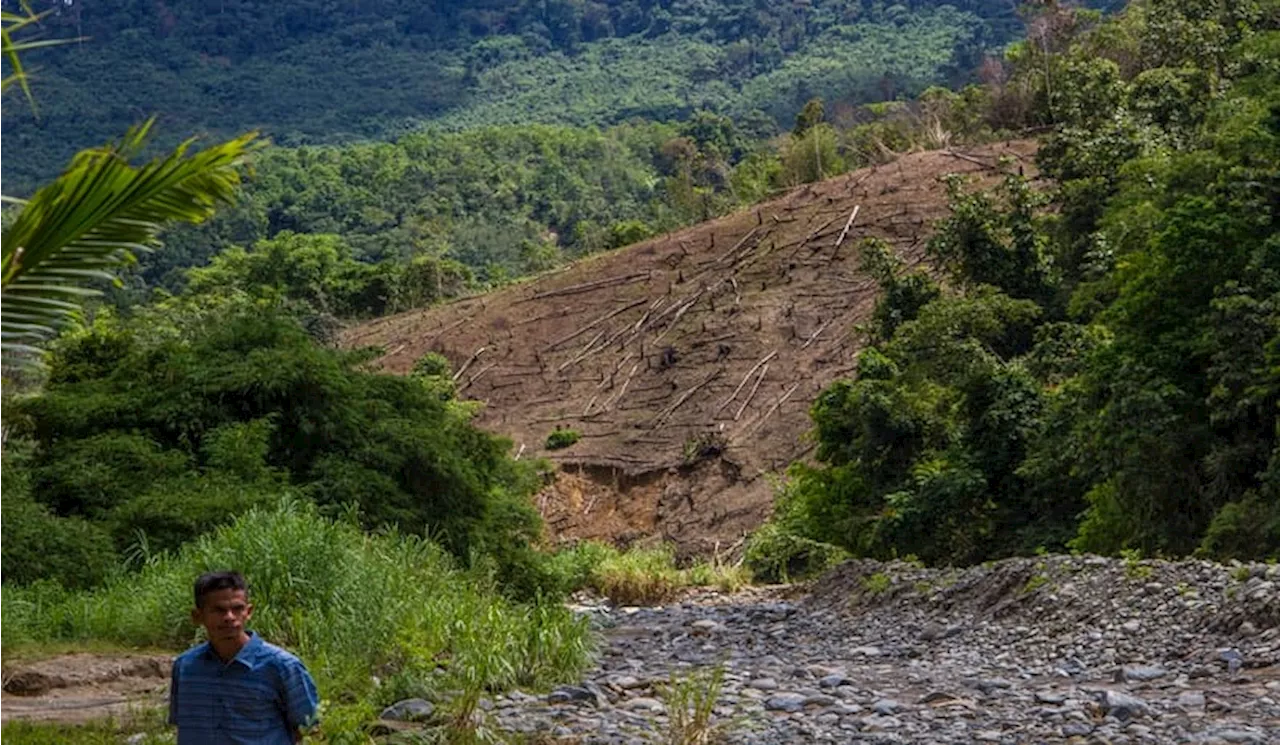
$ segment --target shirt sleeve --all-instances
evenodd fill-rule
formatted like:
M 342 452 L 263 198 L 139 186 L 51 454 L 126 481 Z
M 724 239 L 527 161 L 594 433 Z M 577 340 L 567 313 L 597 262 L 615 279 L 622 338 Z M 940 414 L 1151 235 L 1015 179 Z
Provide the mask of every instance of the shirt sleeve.
M 319 699 L 315 683 L 303 664 L 295 659 L 289 659 L 281 668 L 281 682 L 285 713 L 290 728 L 307 728 L 317 724 Z
M 178 726 L 178 696 L 179 674 L 179 667 L 178 660 L 174 660 L 171 670 L 171 680 L 169 692 L 169 702 L 168 723 L 174 726 Z

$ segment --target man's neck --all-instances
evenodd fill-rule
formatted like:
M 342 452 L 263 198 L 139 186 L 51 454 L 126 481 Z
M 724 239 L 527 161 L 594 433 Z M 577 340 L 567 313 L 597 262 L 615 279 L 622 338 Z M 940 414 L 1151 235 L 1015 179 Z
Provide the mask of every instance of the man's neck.
M 211 642 L 211 646 L 220 659 L 225 663 L 233 660 L 242 648 L 247 644 L 250 639 L 250 635 L 245 632 L 241 632 L 239 638 L 231 640 L 221 640 Z

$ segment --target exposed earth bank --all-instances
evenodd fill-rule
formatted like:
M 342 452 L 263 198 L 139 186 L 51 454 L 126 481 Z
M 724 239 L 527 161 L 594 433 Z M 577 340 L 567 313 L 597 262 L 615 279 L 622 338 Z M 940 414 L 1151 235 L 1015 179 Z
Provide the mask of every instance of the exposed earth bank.
M 598 663 L 582 682 L 547 693 L 512 692 L 487 701 L 491 725 L 512 732 L 537 733 L 549 742 L 652 743 L 666 733 L 670 721 L 663 687 L 672 677 L 704 674 L 722 665 L 725 679 L 715 710 L 725 742 L 758 743 L 1280 743 L 1280 566 L 1144 561 L 1058 556 L 1008 560 L 970 569 L 923 569 L 905 563 L 849 562 L 808 587 L 753 588 L 730 596 L 702 591 L 662 608 L 614 608 L 599 600 L 582 599 L 574 608 L 590 616 L 603 635 Z M 76 659 L 82 668 L 95 658 L 82 655 L 5 671 L 4 715 L 81 720 L 95 708 L 89 700 L 113 685 L 151 702 L 162 701 L 165 676 L 148 661 L 131 671 L 115 658 L 111 681 L 94 682 L 68 673 L 65 661 Z

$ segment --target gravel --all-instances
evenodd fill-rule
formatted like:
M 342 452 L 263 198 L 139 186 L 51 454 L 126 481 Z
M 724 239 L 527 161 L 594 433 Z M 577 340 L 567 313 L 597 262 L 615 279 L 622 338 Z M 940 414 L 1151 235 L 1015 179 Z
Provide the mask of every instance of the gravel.
M 730 596 L 701 591 L 665 608 L 612 608 L 602 601 L 581 599 L 575 608 L 594 620 L 603 635 L 597 664 L 582 682 L 538 697 L 517 692 L 500 697 L 491 722 L 500 729 L 570 738 L 575 742 L 626 745 L 655 742 L 670 726 L 663 682 L 722 664 L 725 679 L 714 711 L 727 743 L 1081 743 L 1280 743 L 1280 568 L 1263 565 L 1224 566 L 1207 562 L 1140 562 L 1057 556 L 1009 560 L 967 569 L 925 569 L 902 563 L 848 562 L 808 588 L 752 588 Z

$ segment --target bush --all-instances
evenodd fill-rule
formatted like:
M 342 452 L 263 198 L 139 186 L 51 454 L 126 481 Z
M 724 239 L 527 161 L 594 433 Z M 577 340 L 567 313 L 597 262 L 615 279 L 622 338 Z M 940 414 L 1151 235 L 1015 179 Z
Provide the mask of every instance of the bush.
M 32 454 L 31 442 L 20 438 L 11 438 L 6 442 L 0 473 L 0 554 L 4 580 L 9 583 L 29 583 L 44 579 L 72 587 L 87 587 L 101 582 L 119 563 L 109 534 L 104 527 L 79 518 L 61 518 L 32 499 L 30 461 Z
M 816 576 L 848 558 L 849 554 L 840 547 L 810 539 L 791 532 L 774 522 L 769 522 L 752 534 L 746 545 L 745 556 L 745 565 L 758 580 L 769 582 L 784 582 Z
M 110 534 L 103 526 L 77 517 L 58 517 L 25 495 L 5 490 L 3 502 L 3 513 L 0 517 L 0 562 L 3 566 L 4 580 L 7 585 L 29 583 L 44 579 L 75 588 L 89 587 L 102 582 L 119 563 Z
M 506 454 L 510 444 L 472 427 L 470 410 L 419 378 L 404 378 L 366 371 L 363 354 L 321 348 L 292 319 L 256 308 L 231 306 L 187 319 L 176 313 L 99 324 L 59 345 L 50 363 L 50 382 L 41 395 L 21 400 L 14 408 L 27 418 L 36 449 L 31 464 L 36 495 L 60 515 L 102 520 L 114 518 L 127 537 L 136 526 L 159 531 L 158 545 L 171 546 L 259 501 L 251 492 L 274 495 L 285 485 L 331 509 L 355 503 L 365 527 L 397 526 L 407 532 L 429 534 L 458 558 L 472 557 L 478 540 L 496 546 L 512 536 L 481 536 L 489 510 L 500 500 L 523 500 L 532 484 Z M 111 365 L 88 364 L 105 346 L 118 351 Z M 103 343 L 126 335 L 119 327 L 135 329 L 129 345 Z M 211 500 L 199 505 L 200 493 Z M 176 487 L 185 493 L 165 495 Z
M 580 440 L 582 434 L 576 430 L 570 429 L 562 429 L 558 428 L 548 435 L 545 445 L 546 450 L 554 450 L 566 448 L 571 446 Z

